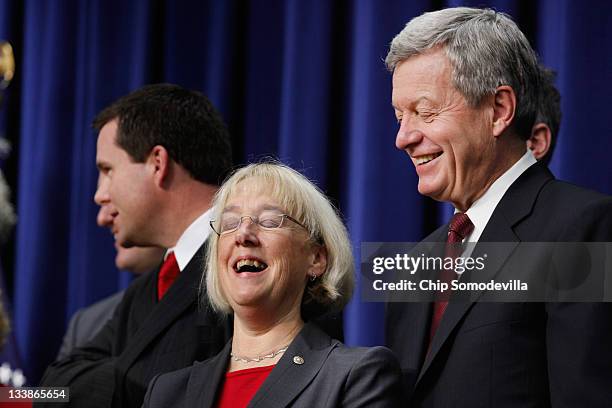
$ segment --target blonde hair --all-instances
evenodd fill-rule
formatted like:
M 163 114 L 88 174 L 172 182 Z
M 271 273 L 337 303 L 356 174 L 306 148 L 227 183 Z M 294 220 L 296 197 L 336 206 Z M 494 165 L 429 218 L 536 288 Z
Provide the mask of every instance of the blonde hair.
M 308 282 L 301 305 L 314 302 L 318 305 L 317 313 L 341 309 L 351 297 L 354 286 L 354 262 L 347 231 L 335 208 L 320 189 L 300 173 L 282 163 L 269 161 L 248 165 L 234 172 L 224 183 L 215 195 L 214 204 L 213 219 L 219 219 L 228 199 L 235 191 L 239 183 L 253 181 L 269 189 L 273 197 L 289 215 L 295 218 L 309 231 L 311 240 L 325 246 L 327 253 L 327 269 L 315 282 Z M 233 312 L 219 283 L 217 257 L 218 235 L 212 233 L 207 250 L 207 264 L 200 288 L 201 293 L 207 293 L 211 306 L 218 312 L 228 314 Z M 309 318 L 314 316 L 303 316 Z

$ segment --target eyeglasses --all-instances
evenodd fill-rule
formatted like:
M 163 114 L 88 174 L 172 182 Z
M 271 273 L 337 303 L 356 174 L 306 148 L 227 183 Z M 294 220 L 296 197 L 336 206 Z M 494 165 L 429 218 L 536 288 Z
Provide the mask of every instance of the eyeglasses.
M 222 216 L 219 220 L 211 220 L 210 225 L 214 232 L 219 236 L 231 233 L 238 230 L 244 218 L 250 219 L 252 223 L 257 225 L 264 230 L 273 230 L 282 228 L 285 224 L 285 218 L 308 230 L 304 225 L 294 218 L 286 214 L 263 214 L 258 217 L 247 215 L 240 216 L 231 214 L 227 214 Z

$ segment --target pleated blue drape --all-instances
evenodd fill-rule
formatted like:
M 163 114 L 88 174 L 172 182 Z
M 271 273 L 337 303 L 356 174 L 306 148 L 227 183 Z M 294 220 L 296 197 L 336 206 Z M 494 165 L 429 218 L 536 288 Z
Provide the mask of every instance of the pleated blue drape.
M 361 241 L 416 241 L 448 218 L 450 208 L 417 195 L 417 178 L 407 156 L 393 147 L 397 127 L 390 104 L 391 77 L 382 63 L 389 43 L 411 17 L 440 6 L 442 2 L 421 0 L 303 1 L 162 1 L 74 0 L 21 2 L 0 1 L 0 36 L 20 45 L 16 83 L 6 103 L 17 101 L 16 117 L 7 118 L 19 123 L 13 136 L 17 166 L 12 178 L 20 219 L 15 235 L 14 264 L 9 272 L 16 342 L 29 383 L 34 384 L 56 353 L 69 317 L 75 310 L 128 285 L 130 275 L 115 270 L 111 235 L 95 225 L 96 207 L 92 200 L 96 185 L 95 152 L 96 137 L 89 125 L 95 113 L 113 100 L 146 83 L 168 81 L 205 92 L 222 113 L 232 133 L 237 164 L 274 154 L 315 180 L 338 204 L 350 231 L 358 263 Z M 610 91 L 610 18 L 612 7 L 605 1 L 582 2 L 547 0 L 536 2 L 482 1 L 447 1 L 447 5 L 488 5 L 511 14 L 529 37 L 545 64 L 558 71 L 564 117 L 552 168 L 559 177 L 612 194 L 612 161 L 608 160 L 610 128 L 606 113 Z M 345 313 L 346 343 L 367 345 L 384 343 L 382 322 L 383 304 L 361 302 L 359 289 Z M 8 120 L 0 115 L 2 130 Z

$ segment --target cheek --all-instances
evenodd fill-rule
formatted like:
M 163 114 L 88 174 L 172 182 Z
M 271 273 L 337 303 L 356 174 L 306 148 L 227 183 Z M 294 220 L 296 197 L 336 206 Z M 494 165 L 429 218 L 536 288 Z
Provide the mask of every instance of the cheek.
M 217 249 L 217 266 L 224 271 L 231 255 L 230 246 L 222 240 L 219 239 Z

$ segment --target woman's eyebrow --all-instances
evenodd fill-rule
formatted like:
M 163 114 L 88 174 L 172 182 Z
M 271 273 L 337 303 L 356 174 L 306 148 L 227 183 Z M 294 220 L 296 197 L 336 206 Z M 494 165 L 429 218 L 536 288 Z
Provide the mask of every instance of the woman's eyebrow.
M 256 208 L 256 212 L 267 211 L 277 211 L 281 212 L 283 211 L 280 207 L 273 205 L 268 204 L 264 204 Z M 237 212 L 240 208 L 240 206 L 236 205 L 229 205 L 224 208 L 221 213 L 232 212 Z

